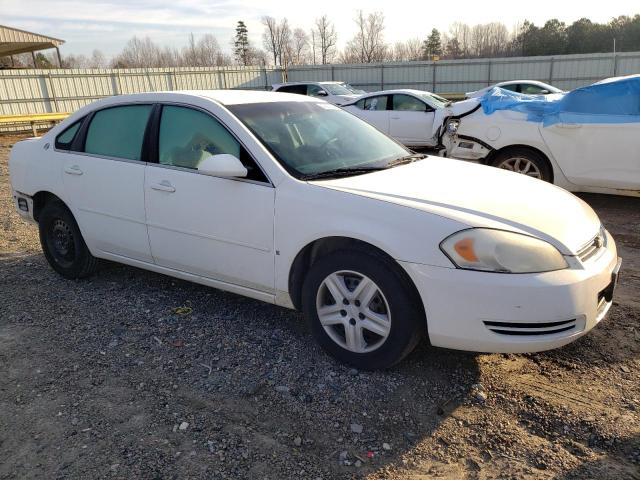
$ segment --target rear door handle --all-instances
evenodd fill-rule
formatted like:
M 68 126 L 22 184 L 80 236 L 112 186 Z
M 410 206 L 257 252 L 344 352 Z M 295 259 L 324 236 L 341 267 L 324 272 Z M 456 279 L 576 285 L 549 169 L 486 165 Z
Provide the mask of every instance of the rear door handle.
M 175 192 L 176 189 L 172 186 L 170 182 L 166 180 L 164 180 L 159 183 L 155 183 L 151 184 L 151 188 L 155 190 L 167 192 L 171 193 Z
M 78 165 L 71 165 L 73 166 L 68 166 L 64 167 L 64 172 L 68 174 L 75 175 L 81 175 L 84 173 L 83 172 Z

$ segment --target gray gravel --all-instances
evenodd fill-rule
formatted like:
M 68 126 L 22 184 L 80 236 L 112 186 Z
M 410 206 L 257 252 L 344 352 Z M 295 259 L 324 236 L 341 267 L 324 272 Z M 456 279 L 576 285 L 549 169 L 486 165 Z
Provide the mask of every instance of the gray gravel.
M 625 261 L 613 314 L 589 335 L 564 349 L 535 355 L 477 355 L 432 348 L 423 343 L 404 363 L 386 372 L 359 372 L 333 361 L 316 346 L 298 313 L 230 294 L 129 267 L 105 263 L 94 277 L 80 281 L 66 281 L 49 269 L 39 249 L 36 228 L 19 220 L 10 202 L 6 162 L 8 150 L 15 137 L 0 137 L 0 416 L 0 478 L 262 478 L 269 479 L 398 478 L 640 478 L 640 200 L 586 195 L 616 238 Z

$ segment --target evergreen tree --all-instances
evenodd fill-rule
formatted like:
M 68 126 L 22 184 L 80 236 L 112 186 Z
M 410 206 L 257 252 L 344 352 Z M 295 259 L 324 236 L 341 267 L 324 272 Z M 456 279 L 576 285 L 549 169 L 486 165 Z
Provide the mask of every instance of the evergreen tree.
M 433 28 L 431 33 L 427 39 L 424 43 L 424 53 L 427 58 L 431 58 L 434 56 L 438 56 L 442 55 L 442 43 L 440 33 L 437 29 Z
M 239 64 L 247 66 L 250 62 L 250 46 L 248 36 L 248 31 L 246 26 L 243 21 L 238 21 L 236 29 L 236 34 L 234 40 L 234 55 L 236 60 Z

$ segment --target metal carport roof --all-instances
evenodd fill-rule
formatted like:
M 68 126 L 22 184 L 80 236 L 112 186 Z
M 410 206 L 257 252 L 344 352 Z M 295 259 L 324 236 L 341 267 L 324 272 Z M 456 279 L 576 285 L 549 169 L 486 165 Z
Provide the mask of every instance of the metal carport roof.
M 14 55 L 31 52 L 32 54 L 37 51 L 55 48 L 58 54 L 58 60 L 60 60 L 58 48 L 60 45 L 64 44 L 64 40 L 59 39 L 17 29 L 2 25 L 0 25 L 0 57 L 10 57 Z

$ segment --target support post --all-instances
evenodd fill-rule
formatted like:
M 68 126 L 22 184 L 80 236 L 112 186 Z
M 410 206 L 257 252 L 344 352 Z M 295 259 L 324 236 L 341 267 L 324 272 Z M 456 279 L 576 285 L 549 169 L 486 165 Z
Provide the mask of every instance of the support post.
M 32 50 L 31 54 L 34 67 L 34 69 L 37 69 L 37 65 L 35 53 Z
M 15 67 L 15 60 L 13 55 L 10 55 L 11 65 L 13 67 Z
M 59 67 L 62 68 L 62 61 L 60 51 L 58 47 L 56 46 L 55 48 L 57 56 Z

